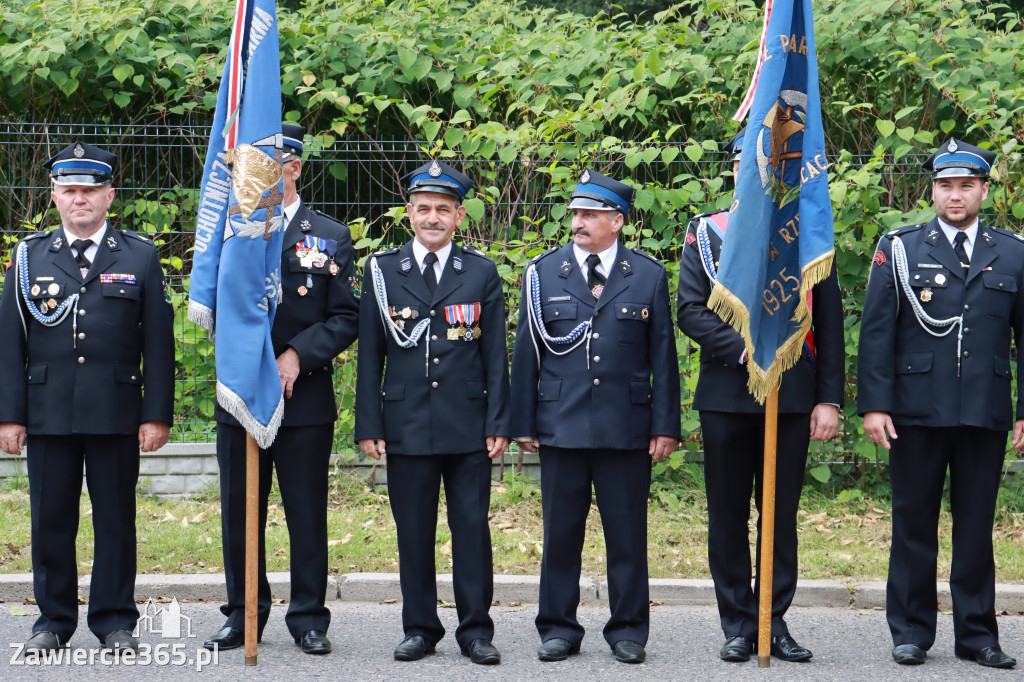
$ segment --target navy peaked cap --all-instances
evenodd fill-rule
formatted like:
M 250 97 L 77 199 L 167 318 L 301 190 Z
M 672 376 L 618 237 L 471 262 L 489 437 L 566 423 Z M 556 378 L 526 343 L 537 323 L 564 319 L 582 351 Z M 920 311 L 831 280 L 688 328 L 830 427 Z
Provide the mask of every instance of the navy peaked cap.
M 627 216 L 635 197 L 635 189 L 625 184 L 592 170 L 585 169 L 579 180 L 576 188 L 572 194 L 568 209 L 616 210 Z
M 409 194 L 422 191 L 446 194 L 454 197 L 461 202 L 469 191 L 475 184 L 473 180 L 441 161 L 434 160 L 423 165 L 401 178 L 401 182 L 406 188 Z
M 112 182 L 113 168 L 117 158 L 116 154 L 111 153 L 89 144 L 76 141 L 45 162 L 44 167 L 50 170 L 50 177 L 55 185 L 89 185 L 102 186 Z

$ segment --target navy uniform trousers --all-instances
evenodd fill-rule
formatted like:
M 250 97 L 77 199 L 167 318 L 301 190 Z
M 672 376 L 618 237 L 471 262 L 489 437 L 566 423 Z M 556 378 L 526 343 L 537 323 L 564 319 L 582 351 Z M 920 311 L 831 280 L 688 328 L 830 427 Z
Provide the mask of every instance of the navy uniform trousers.
M 328 569 L 327 526 L 328 472 L 337 410 L 333 382 L 333 359 L 356 339 L 358 327 L 358 301 L 353 291 L 355 276 L 351 236 L 347 227 L 302 204 L 287 225 L 282 253 L 282 299 L 270 334 L 277 356 L 292 347 L 300 357 L 300 374 L 294 383 L 292 397 L 286 399 L 283 422 L 271 447 L 260 450 L 259 493 L 258 631 L 262 632 L 271 611 L 271 594 L 265 566 L 265 529 L 272 472 L 276 470 L 289 533 L 290 545 L 291 592 L 285 623 L 296 640 L 309 630 L 328 631 L 331 615 L 325 604 Z M 218 405 L 215 415 L 218 422 L 217 450 L 222 502 L 222 538 L 228 601 L 221 609 L 230 627 L 244 629 L 244 583 L 246 435 L 240 424 Z M 302 262 L 294 247 L 309 237 L 326 240 L 320 266 Z
M 432 645 L 446 633 L 437 615 L 435 548 L 439 488 L 444 485 L 451 532 L 454 588 L 459 624 L 454 636 L 463 652 L 474 639 L 492 640 L 494 629 L 489 613 L 494 585 L 488 516 L 491 468 L 485 445 L 487 436 L 508 436 L 508 367 L 505 340 L 505 306 L 496 266 L 480 251 L 454 243 L 435 291 L 431 294 L 416 262 L 411 243 L 373 255 L 365 267 L 360 323 L 355 438 L 385 440 L 390 504 L 397 528 L 404 634 L 421 636 Z M 384 325 L 375 294 L 371 263 L 377 263 L 388 299 L 387 315 L 408 335 L 425 320 L 429 322 L 415 347 L 402 348 Z M 474 311 L 477 317 L 471 324 L 463 324 L 456 315 Z
M 859 351 L 858 412 L 888 412 L 899 438 L 892 439 L 889 465 L 893 502 L 893 531 L 887 589 L 887 616 L 894 644 L 915 643 L 927 650 L 934 644 L 936 624 L 937 523 L 947 468 L 949 476 L 953 552 L 950 576 L 956 653 L 965 656 L 999 643 L 995 607 L 992 525 L 1008 432 L 1013 426 L 1011 339 L 1019 345 L 1024 334 L 1024 239 L 1012 232 L 980 224 L 968 269 L 964 269 L 936 219 L 928 223 L 900 228 L 882 237 L 873 261 L 862 320 Z M 922 328 L 894 269 L 896 239 L 903 243 L 909 292 L 926 314 L 935 319 L 962 318 L 962 336 L 958 354 L 958 329 L 943 337 L 932 336 Z M 1023 378 L 1020 351 L 1016 356 L 1018 396 Z M 1024 418 L 1024 403 L 1018 398 L 1015 419 Z
M 709 516 L 708 554 L 723 632 L 727 638 L 741 635 L 756 642 L 758 629 L 760 542 L 760 522 L 764 443 L 764 407 L 754 400 L 747 389 L 748 371 L 740 362 L 745 346 L 741 335 L 705 306 L 713 286 L 702 263 L 696 235 L 704 216 L 698 216 L 689 225 L 680 269 L 677 303 L 677 323 L 681 331 L 700 345 L 700 374 L 692 406 L 699 411 L 705 458 L 704 471 Z M 798 572 L 797 512 L 804 479 L 809 442 L 810 414 L 817 403 L 843 404 L 845 354 L 841 300 L 834 266 L 831 275 L 813 289 L 812 322 L 816 350 L 814 362 L 806 348 L 798 362 L 783 375 L 780 386 L 777 445 L 772 604 L 772 636 L 789 634 L 784 618 L 796 592 Z M 756 563 L 751 567 L 749 541 L 749 504 L 752 492 L 758 512 Z M 717 264 L 722 242 L 709 219 L 705 221 L 711 255 Z M 725 213 L 716 222 L 728 224 Z M 751 572 L 756 579 L 751 590 Z
M 63 229 L 35 234 L 25 240 L 28 287 L 15 282 L 16 267 L 8 269 L 0 307 L 0 421 L 25 424 L 27 432 L 27 464 L 30 492 L 34 596 L 41 611 L 32 632 L 52 632 L 65 644 L 76 630 L 78 618 L 78 570 L 76 548 L 83 469 L 88 487 L 95 541 L 87 625 L 101 641 L 114 630 L 134 630 L 139 614 L 133 598 L 136 568 L 135 493 L 139 470 L 138 429 L 144 421 L 172 422 L 174 366 L 173 318 L 157 250 L 148 239 L 107 226 L 87 274 L 83 278 Z M 44 325 L 31 315 L 24 297 L 46 316 L 56 313 L 55 307 L 67 301 L 72 313 L 58 324 Z
M 512 367 L 513 396 L 512 429 L 516 437 L 538 437 L 540 448 L 544 541 L 537 627 L 542 642 L 559 637 L 578 647 L 585 634 L 576 616 L 585 528 L 593 485 L 605 535 L 610 614 L 603 633 L 609 646 L 627 640 L 646 645 L 649 634 L 649 598 L 647 556 L 647 505 L 651 476 L 650 440 L 654 436 L 680 437 L 678 366 L 665 267 L 647 254 L 619 245 L 601 297 L 595 300 L 578 265 L 571 243 L 535 258 L 542 318 L 551 337 L 562 337 L 587 320 L 593 322 L 589 342 L 561 355 L 549 351 L 529 321 L 531 303 L 524 291 Z

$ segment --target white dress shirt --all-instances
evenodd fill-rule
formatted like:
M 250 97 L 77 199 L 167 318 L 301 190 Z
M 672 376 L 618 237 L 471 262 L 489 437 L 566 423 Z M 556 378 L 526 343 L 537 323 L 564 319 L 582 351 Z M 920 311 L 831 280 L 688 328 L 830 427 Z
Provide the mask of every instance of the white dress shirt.
M 98 230 L 88 237 L 84 238 L 91 240 L 91 244 L 86 248 L 85 257 L 90 263 L 94 262 L 98 247 L 104 236 L 107 228 L 107 223 L 105 222 Z M 79 238 L 72 235 L 66 229 L 62 227 L 66 243 L 70 246 Z M 73 246 L 71 250 L 73 256 L 77 253 Z
M 450 240 L 444 247 L 435 252 L 437 256 L 437 260 L 434 267 L 437 282 L 440 282 L 441 276 L 451 251 L 452 243 Z M 429 251 L 426 247 L 421 244 L 418 239 L 413 239 L 413 251 L 417 266 L 422 274 L 424 268 L 424 258 Z
M 618 245 L 617 240 L 611 247 L 597 254 L 601 260 L 597 267 L 597 272 L 607 279 L 614 264 L 617 253 Z M 589 275 L 586 259 L 592 254 L 581 248 L 574 242 L 573 245 L 573 251 L 582 275 L 586 281 Z
M 977 220 L 969 227 L 964 230 L 960 230 L 946 223 L 940 218 L 938 218 L 939 225 L 950 244 L 955 248 L 955 237 L 957 233 L 964 232 L 967 238 L 964 244 L 964 248 L 969 260 L 973 257 L 973 248 L 975 244 L 979 227 L 979 221 Z

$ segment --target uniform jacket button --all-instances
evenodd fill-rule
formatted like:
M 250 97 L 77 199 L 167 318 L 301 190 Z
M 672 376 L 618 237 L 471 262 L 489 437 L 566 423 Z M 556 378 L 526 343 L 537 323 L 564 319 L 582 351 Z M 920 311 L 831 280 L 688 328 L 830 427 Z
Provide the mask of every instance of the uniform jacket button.
M 599 378 L 595 378 L 593 381 L 593 383 L 595 386 L 599 386 L 600 384 L 600 380 Z
M 83 316 L 86 314 L 86 310 L 82 309 L 81 308 L 78 312 L 79 316 Z
M 969 351 L 966 351 L 966 349 L 963 353 L 963 357 L 967 359 L 970 355 Z
M 436 342 L 438 339 L 437 335 L 433 335 L 429 338 L 431 338 L 431 341 Z
M 595 363 L 599 363 L 601 360 L 600 356 L 594 356 L 594 361 Z
M 436 389 L 438 386 L 438 382 L 434 381 L 433 383 L 432 381 L 431 387 Z
M 592 339 L 596 340 L 600 338 L 600 337 L 599 333 L 596 332 L 592 334 Z
M 430 316 L 432 317 L 436 316 L 436 311 L 432 309 L 431 311 L 430 309 Z
M 84 286 L 80 288 L 80 293 L 86 293 L 86 286 L 85 288 Z
M 436 356 L 433 360 L 433 364 L 435 365 L 439 365 L 439 358 L 436 358 Z
M 80 364 L 84 364 L 85 360 L 85 358 L 83 357 L 78 357 L 77 361 L 79 365 Z
M 85 339 L 86 336 L 84 332 L 80 332 L 78 335 L 78 339 L 81 340 Z

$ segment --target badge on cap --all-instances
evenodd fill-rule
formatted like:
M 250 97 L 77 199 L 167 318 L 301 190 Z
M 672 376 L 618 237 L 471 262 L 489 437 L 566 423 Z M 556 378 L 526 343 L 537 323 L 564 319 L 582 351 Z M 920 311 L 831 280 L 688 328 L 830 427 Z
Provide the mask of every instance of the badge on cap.
M 79 141 L 77 142 L 75 147 L 73 153 L 76 158 L 80 158 L 84 157 L 85 153 L 84 149 Z
M 442 170 L 435 159 L 431 164 L 428 170 L 428 174 L 432 177 L 436 178 L 442 175 Z
M 951 153 L 957 151 L 958 147 L 956 143 L 955 139 L 951 139 L 947 146 L 947 151 Z
M 587 184 L 590 182 L 590 178 L 589 169 L 586 169 L 580 179 L 581 184 Z

